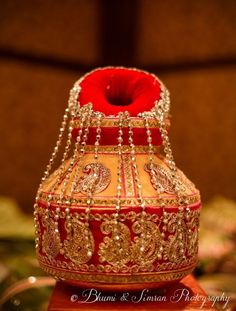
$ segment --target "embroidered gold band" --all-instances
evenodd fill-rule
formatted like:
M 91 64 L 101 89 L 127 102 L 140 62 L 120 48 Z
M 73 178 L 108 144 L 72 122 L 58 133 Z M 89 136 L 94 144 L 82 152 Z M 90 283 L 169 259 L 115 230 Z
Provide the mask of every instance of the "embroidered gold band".
M 119 126 L 119 122 L 118 118 L 106 118 L 106 117 L 102 119 L 101 126 L 104 127 L 117 127 Z M 138 128 L 144 128 L 144 123 L 143 118 L 131 118 L 131 122 L 133 127 Z M 159 124 L 158 123 L 157 119 L 153 118 L 150 118 L 150 128 L 157 128 Z M 73 126 L 74 128 L 78 128 L 80 125 L 80 119 L 74 119 L 73 122 Z M 91 118 L 91 121 L 90 126 L 93 127 L 97 127 L 97 118 Z M 165 122 L 167 126 L 167 128 L 170 124 L 170 123 L 169 119 L 166 119 Z
M 66 279 L 69 280 L 73 280 L 90 282 L 107 283 L 135 283 L 148 282 L 146 283 L 152 282 L 173 281 L 178 280 L 184 277 L 193 271 L 194 266 L 185 270 L 181 271 L 176 271 L 157 273 L 150 273 L 128 275 L 128 276 L 116 274 L 112 275 L 100 274 L 89 274 L 85 273 L 83 274 L 79 274 L 74 272 L 59 270 L 52 267 L 47 266 L 40 262 L 41 267 L 43 268 L 45 272 L 50 274 L 62 280 Z
M 160 206 L 160 203 L 164 201 L 166 208 L 171 207 L 177 206 L 178 204 L 178 200 L 176 197 L 172 198 L 161 197 L 163 198 L 159 199 L 161 198 L 146 198 L 145 201 L 148 207 L 149 206 L 156 207 Z M 69 198 L 66 197 L 62 199 L 61 203 L 61 207 L 69 205 L 74 207 L 81 206 L 86 206 L 87 199 L 85 198 Z M 93 201 L 93 208 L 98 207 L 108 207 L 110 211 L 110 207 L 115 207 L 113 206 L 117 203 L 115 199 L 102 199 L 94 198 Z M 121 202 L 122 206 L 127 207 L 134 207 L 139 205 L 138 200 L 134 198 L 135 199 L 121 199 Z M 196 195 L 188 197 L 189 206 L 190 205 L 197 203 L 200 201 L 200 197 L 197 193 Z M 47 193 L 46 193 L 41 192 L 39 196 L 39 199 L 43 202 L 47 203 L 48 197 Z M 52 195 L 51 199 L 51 203 L 57 205 L 58 200 L 60 199 L 60 195 Z

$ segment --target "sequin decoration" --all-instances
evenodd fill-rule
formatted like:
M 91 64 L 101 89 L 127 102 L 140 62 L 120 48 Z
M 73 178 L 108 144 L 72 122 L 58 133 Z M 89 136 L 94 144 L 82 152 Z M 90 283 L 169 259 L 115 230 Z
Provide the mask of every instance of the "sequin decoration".
M 90 192 L 94 194 L 96 193 L 100 193 L 101 192 L 107 188 L 111 181 L 111 171 L 101 163 L 97 162 L 98 163 L 90 163 L 86 165 L 83 169 L 83 173 L 86 174 L 79 178 L 77 187 L 75 192 L 87 194 Z
M 115 238 L 116 234 L 114 229 L 118 226 L 114 221 L 108 221 L 102 223 L 100 227 L 102 233 L 106 235 L 111 234 L 111 237 L 104 237 L 103 242 L 101 242 L 99 246 L 99 250 L 98 255 L 99 253 L 100 259 L 99 257 L 100 262 L 107 262 L 114 266 L 121 267 L 130 261 L 130 251 L 131 239 L 129 227 L 124 224 L 120 222 L 118 223 L 119 231 L 119 239 L 117 242 Z
M 174 185 L 170 174 L 165 168 L 159 165 L 155 164 L 153 164 L 153 171 L 151 174 L 151 168 L 149 163 L 144 165 L 144 170 L 150 174 L 151 182 L 155 190 L 156 190 L 160 193 L 164 193 L 173 194 L 175 193 L 174 189 Z
M 75 218 L 74 218 L 70 220 L 66 220 L 65 224 L 65 228 L 67 232 L 67 237 L 65 241 L 64 242 L 64 252 L 65 252 L 64 256 L 69 259 L 76 264 L 83 264 L 88 262 L 92 256 L 94 251 L 94 239 L 92 234 L 89 228 L 87 228 L 85 224 L 77 219 Z M 85 236 L 89 236 L 90 245 L 90 249 L 88 251 L 87 243 L 88 243 L 85 237 Z M 85 234 L 87 229 L 88 231 L 87 235 Z
M 58 254 L 59 253 L 61 244 L 60 243 L 60 235 L 53 219 L 49 218 L 49 216 L 43 217 L 42 218 L 42 224 L 45 228 L 42 239 L 42 251 L 47 255 L 49 259 L 51 259 L 55 258 Z

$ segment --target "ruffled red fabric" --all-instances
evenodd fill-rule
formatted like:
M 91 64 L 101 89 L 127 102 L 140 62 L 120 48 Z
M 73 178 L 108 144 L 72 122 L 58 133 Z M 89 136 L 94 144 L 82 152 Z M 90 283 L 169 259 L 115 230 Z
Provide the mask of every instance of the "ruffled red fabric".
M 138 71 L 134 69 L 108 68 L 103 69 L 98 69 L 87 76 L 81 83 L 81 87 L 82 89 L 79 98 L 80 105 L 82 106 L 88 103 L 93 103 L 93 110 L 102 112 L 106 115 L 116 115 L 121 111 L 128 111 L 131 116 L 137 116 L 138 113 L 145 111 L 149 111 L 154 105 L 155 100 L 160 99 L 160 84 L 153 76 L 147 73 Z

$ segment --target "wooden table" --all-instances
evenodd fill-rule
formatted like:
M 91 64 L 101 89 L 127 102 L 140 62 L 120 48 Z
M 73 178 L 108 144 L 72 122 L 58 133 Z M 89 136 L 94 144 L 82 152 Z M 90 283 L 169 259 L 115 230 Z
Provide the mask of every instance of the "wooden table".
M 206 294 L 192 275 L 188 275 L 179 283 L 172 286 L 161 293 L 158 289 L 149 291 L 148 289 L 141 292 L 130 292 L 126 293 L 105 292 L 93 289 L 88 289 L 70 286 L 62 282 L 57 282 L 50 299 L 48 311 L 57 311 L 94 310 L 108 310 L 112 311 L 121 310 L 143 310 L 141 311 L 156 310 L 216 310 L 208 299 Z M 116 301 L 102 301 L 107 299 Z M 83 298 L 82 294 L 86 295 Z

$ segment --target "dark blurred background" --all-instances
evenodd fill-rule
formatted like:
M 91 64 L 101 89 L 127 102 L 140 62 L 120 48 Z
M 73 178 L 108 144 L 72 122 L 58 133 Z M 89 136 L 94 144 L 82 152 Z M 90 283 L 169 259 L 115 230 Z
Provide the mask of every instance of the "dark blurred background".
M 153 72 L 159 76 L 170 90 L 172 102 L 172 121 L 171 136 L 176 162 L 189 178 L 193 180 L 201 191 L 204 203 L 219 194 L 236 200 L 235 178 L 236 174 L 236 149 L 235 145 L 236 123 L 236 21 L 236 0 L 201 0 L 197 1 L 179 0 L 156 1 L 140 0 L 119 1 L 79 0 L 56 1 L 6 0 L 0 3 L 0 112 L 1 116 L 0 129 L 1 150 L 0 155 L 0 195 L 14 197 L 24 210 L 31 211 L 36 190 L 55 143 L 63 112 L 67 104 L 68 93 L 76 79 L 88 71 L 99 66 L 116 65 L 133 66 Z

